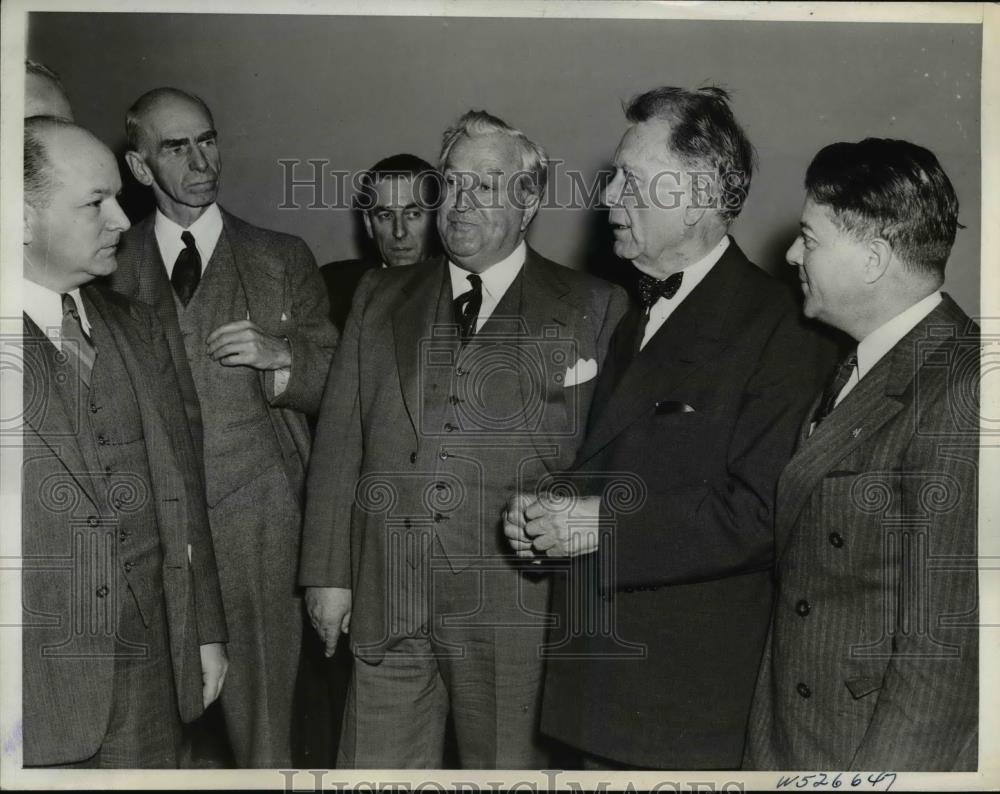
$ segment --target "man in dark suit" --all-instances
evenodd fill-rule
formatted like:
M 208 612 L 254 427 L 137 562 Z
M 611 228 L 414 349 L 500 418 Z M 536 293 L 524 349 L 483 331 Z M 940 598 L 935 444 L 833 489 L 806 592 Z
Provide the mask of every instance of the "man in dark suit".
M 796 302 L 784 288 L 748 261 L 726 232 L 742 208 L 750 183 L 754 153 L 720 89 L 687 90 L 667 87 L 646 92 L 628 105 L 629 126 L 615 154 L 615 175 L 606 192 L 617 255 L 630 260 L 641 273 L 642 308 L 631 310 L 616 330 L 590 413 L 587 434 L 572 471 L 550 494 L 512 497 L 504 530 L 518 554 L 573 558 L 567 573 L 556 575 L 553 601 L 560 618 L 550 637 L 541 730 L 581 751 L 585 767 L 733 768 L 739 765 L 754 679 L 766 632 L 771 600 L 772 513 L 776 478 L 791 454 L 796 430 L 823 372 L 819 341 L 800 327 Z
M 23 621 L 23 759 L 25 766 L 177 767 L 180 722 L 195 719 L 218 695 L 226 673 L 226 627 L 197 459 L 180 401 L 179 390 L 155 315 L 146 307 L 89 283 L 116 268 L 115 247 L 130 224 L 115 199 L 122 186 L 113 154 L 90 133 L 66 121 L 39 117 L 25 122 L 24 187 L 24 454 L 22 490 Z
M 624 292 L 597 279 L 553 264 L 526 246 L 524 238 L 545 191 L 545 152 L 519 131 L 483 111 L 469 111 L 445 135 L 441 159 L 446 191 L 437 223 L 447 255 L 411 267 L 374 270 L 362 278 L 324 397 L 309 476 L 301 575 L 311 616 L 330 653 L 348 626 L 355 660 L 337 766 L 440 768 L 449 711 L 454 724 L 459 763 L 466 768 L 536 768 L 547 760 L 536 735 L 542 668 L 539 652 L 548 618 L 548 579 L 514 561 L 503 542 L 499 516 L 509 491 L 527 488 L 570 463 L 580 441 L 593 384 L 611 333 L 626 305 Z
M 301 642 L 301 602 L 295 583 L 301 520 L 301 501 L 310 445 L 307 415 L 317 411 L 337 333 L 328 319 L 325 293 L 312 256 L 303 240 L 250 225 L 219 208 L 216 202 L 221 165 L 212 115 L 202 101 L 177 89 L 160 88 L 141 96 L 128 112 L 126 159 L 136 179 L 153 190 L 158 210 L 123 236 L 112 287 L 153 306 L 165 326 L 170 352 L 186 397 L 185 406 L 202 442 L 210 523 L 219 565 L 234 659 L 221 705 L 236 762 L 239 767 L 289 766 L 293 692 Z
M 398 154 L 382 159 L 361 176 L 361 187 L 356 204 L 361 213 L 366 232 L 377 252 L 378 259 L 345 260 L 327 264 L 320 268 L 327 287 L 330 304 L 330 317 L 339 330 L 343 330 L 355 291 L 361 279 L 367 271 L 375 268 L 411 265 L 424 260 L 437 253 L 435 219 L 439 193 L 439 177 L 433 166 L 413 154 Z
M 801 428 L 798 450 L 779 480 L 776 529 L 778 592 L 754 700 L 746 756 L 747 769 L 976 770 L 978 737 L 977 534 L 980 329 L 940 287 L 957 228 L 958 201 L 950 181 L 931 151 L 904 141 L 869 139 L 856 143 L 835 143 L 821 150 L 808 169 L 801 229 L 786 258 L 800 272 L 806 313 L 849 334 L 858 343 Z

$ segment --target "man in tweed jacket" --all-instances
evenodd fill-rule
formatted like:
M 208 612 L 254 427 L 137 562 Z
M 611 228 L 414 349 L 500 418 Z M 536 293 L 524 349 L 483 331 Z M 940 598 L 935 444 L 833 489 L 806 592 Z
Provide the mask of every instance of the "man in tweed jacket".
M 778 593 L 752 709 L 744 766 L 758 769 L 912 770 L 927 771 L 976 770 L 978 737 L 977 536 L 979 328 L 940 288 L 957 225 L 958 201 L 948 179 L 932 152 L 904 141 L 868 139 L 857 144 L 837 143 L 822 149 L 808 169 L 801 232 L 786 255 L 800 273 L 806 313 L 848 333 L 859 343 L 802 428 L 798 450 L 779 480 L 776 519 Z
M 209 516 L 230 632 L 231 669 L 221 704 L 236 763 L 241 767 L 289 766 L 293 692 L 301 644 L 301 605 L 295 582 L 301 519 L 300 505 L 310 444 L 306 417 L 317 410 L 337 334 L 329 320 L 326 294 L 312 256 L 303 240 L 252 226 L 220 209 L 215 201 L 219 183 L 220 161 L 212 115 L 201 100 L 176 89 L 160 88 L 141 96 L 128 112 L 127 127 L 129 147 L 126 158 L 135 177 L 153 190 L 158 210 L 123 236 L 113 288 L 153 305 L 167 331 L 169 348 L 185 394 L 186 411 L 203 448 Z

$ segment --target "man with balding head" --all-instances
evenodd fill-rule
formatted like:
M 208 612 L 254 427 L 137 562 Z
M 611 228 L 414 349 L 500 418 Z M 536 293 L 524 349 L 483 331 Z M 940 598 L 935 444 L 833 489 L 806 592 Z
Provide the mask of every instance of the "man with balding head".
M 503 544 L 499 517 L 508 492 L 531 485 L 570 463 L 581 438 L 592 386 L 611 333 L 627 303 L 623 291 L 597 279 L 562 267 L 537 254 L 524 240 L 544 196 L 547 162 L 543 148 L 488 112 L 470 111 L 446 132 L 440 160 L 446 190 L 436 221 L 446 255 L 407 267 L 372 270 L 362 279 L 333 365 L 318 422 L 315 457 L 310 467 L 301 574 L 311 617 L 330 654 L 348 627 L 355 660 L 338 756 L 338 767 L 441 768 L 446 719 L 452 718 L 462 768 L 536 768 L 548 759 L 536 733 L 543 663 L 540 656 L 547 620 L 549 579 L 538 566 L 519 565 Z
M 59 76 L 52 70 L 43 64 L 27 59 L 25 63 L 26 70 L 25 85 L 25 118 L 36 116 L 46 116 L 73 121 L 73 116 L 69 101 Z
M 292 700 L 301 642 L 301 604 L 295 581 L 301 521 L 301 498 L 310 445 L 307 416 L 317 410 L 337 333 L 327 318 L 327 299 L 313 258 L 302 239 L 252 226 L 221 209 L 216 202 L 222 167 L 212 113 L 201 99 L 175 88 L 159 88 L 142 95 L 127 112 L 127 162 L 137 180 L 152 189 L 158 209 L 123 237 L 113 287 L 154 307 L 166 329 L 174 365 L 185 392 L 185 407 L 202 447 L 211 530 L 220 562 L 222 588 L 230 630 L 232 668 L 221 707 L 238 767 L 289 766 Z
M 226 628 L 198 461 L 180 401 L 179 389 L 160 325 L 151 309 L 90 283 L 115 271 L 117 242 L 130 225 L 116 200 L 121 184 L 113 154 L 90 133 L 66 121 L 38 117 L 25 121 L 24 178 L 24 455 L 22 493 L 23 617 L 23 729 L 25 766 L 177 767 L 181 720 L 194 720 L 218 695 L 226 673 Z

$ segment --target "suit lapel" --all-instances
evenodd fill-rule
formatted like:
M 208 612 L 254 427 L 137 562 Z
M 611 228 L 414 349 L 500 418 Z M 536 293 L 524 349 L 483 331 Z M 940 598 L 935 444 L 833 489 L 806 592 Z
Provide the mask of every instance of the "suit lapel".
M 434 338 L 436 319 L 446 301 L 450 304 L 451 291 L 446 261 L 440 256 L 426 265 L 414 265 L 414 276 L 402 288 L 402 300 L 392 316 L 393 335 L 397 366 L 404 402 L 415 432 L 419 438 L 421 424 L 420 365 L 421 341 Z
M 283 306 L 287 305 L 284 292 L 285 282 L 282 262 L 274 257 L 263 257 L 249 245 L 241 229 L 242 222 L 220 208 L 223 219 L 223 233 L 217 245 L 228 245 L 247 301 L 249 319 L 269 333 L 275 333 L 280 329 L 283 318 Z
M 85 431 L 82 409 L 75 417 L 71 416 L 54 380 L 52 357 L 47 354 L 47 348 L 51 348 L 54 355 L 54 347 L 34 322 L 25 313 L 23 317 L 24 395 L 24 424 L 47 446 L 94 505 L 99 504 L 91 479 L 85 475 L 90 469 L 84 458 L 77 439 L 78 434 Z
M 823 478 L 849 453 L 874 435 L 912 400 L 911 386 L 921 365 L 918 355 L 918 344 L 921 361 L 946 339 L 928 333 L 932 326 L 950 325 L 960 332 L 961 313 L 947 295 L 942 302 L 895 345 L 860 381 L 812 433 L 808 436 L 808 419 L 801 430 L 799 447 L 786 467 L 779 482 L 776 511 L 776 540 L 780 557 L 800 513 Z
M 752 267 L 732 240 L 723 256 L 652 337 L 643 350 L 633 355 L 632 346 L 644 318 L 639 309 L 633 307 L 616 330 L 614 348 L 616 356 L 632 360 L 622 371 L 620 366 L 604 368 L 604 378 L 613 377 L 618 371 L 617 382 L 610 385 L 598 384 L 599 393 L 607 395 L 600 405 L 595 401 L 590 430 L 577 459 L 578 465 L 593 456 L 642 415 L 653 408 L 657 400 L 670 398 L 673 392 L 731 342 L 731 337 L 739 329 L 726 326 L 731 304 L 740 294 L 743 277 L 741 266 Z

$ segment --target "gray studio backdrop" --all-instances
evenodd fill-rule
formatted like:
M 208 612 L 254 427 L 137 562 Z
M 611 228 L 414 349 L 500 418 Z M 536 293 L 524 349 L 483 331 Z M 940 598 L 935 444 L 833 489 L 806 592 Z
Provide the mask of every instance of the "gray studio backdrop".
M 251 222 L 302 236 L 321 263 L 357 256 L 363 243 L 353 213 L 342 209 L 308 209 L 312 189 L 298 189 L 294 196 L 301 209 L 284 209 L 287 170 L 279 160 L 302 160 L 295 178 L 310 177 L 309 159 L 329 160 L 327 169 L 360 170 L 389 153 L 407 151 L 435 160 L 443 129 L 467 108 L 484 108 L 519 127 L 590 184 L 610 159 L 624 127 L 621 101 L 655 85 L 720 83 L 733 91 L 735 109 L 760 153 L 760 170 L 733 234 L 751 258 L 770 271 L 777 270 L 796 230 L 803 172 L 813 154 L 828 142 L 874 136 L 910 139 L 934 150 L 953 180 L 961 202 L 961 231 L 950 263 L 947 288 L 972 315 L 979 309 L 981 30 L 975 25 L 891 24 L 749 23 L 722 21 L 577 20 L 86 13 L 32 13 L 29 23 L 28 54 L 61 72 L 78 120 L 120 153 L 124 150 L 124 112 L 134 98 L 154 86 L 173 85 L 200 94 L 214 111 L 223 156 L 222 204 Z M 545 255 L 574 268 L 625 267 L 612 258 L 604 214 L 596 209 L 547 209 L 534 224 L 530 242 Z M 149 209 L 144 194 L 132 185 L 126 192 L 126 208 L 134 219 Z M 332 203 L 334 180 L 326 178 L 324 201 Z

